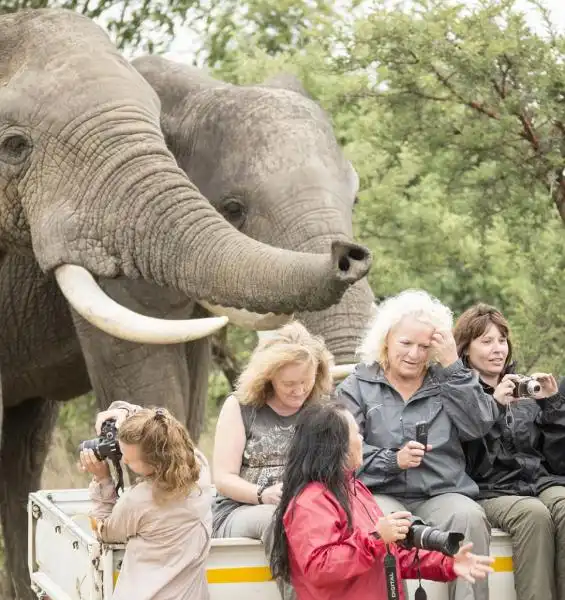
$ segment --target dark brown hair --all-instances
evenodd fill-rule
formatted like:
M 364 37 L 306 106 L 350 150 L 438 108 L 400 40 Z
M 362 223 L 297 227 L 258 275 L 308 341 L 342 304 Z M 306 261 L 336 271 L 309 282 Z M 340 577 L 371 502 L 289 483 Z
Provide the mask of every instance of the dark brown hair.
M 453 334 L 456 342 L 458 355 L 462 358 L 466 356 L 470 344 L 474 340 L 482 336 L 491 324 L 494 324 L 507 339 L 508 349 L 508 353 L 504 367 L 508 367 L 512 359 L 512 346 L 510 338 L 510 332 L 508 323 L 500 311 L 489 305 L 483 303 L 479 303 L 464 311 L 457 321 L 454 327 Z

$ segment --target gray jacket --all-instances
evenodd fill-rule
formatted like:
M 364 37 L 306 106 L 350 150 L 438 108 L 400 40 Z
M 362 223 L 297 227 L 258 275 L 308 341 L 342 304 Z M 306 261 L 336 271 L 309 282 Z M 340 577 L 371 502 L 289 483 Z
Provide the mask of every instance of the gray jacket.
M 446 368 L 436 365 L 429 368 L 421 388 L 406 402 L 387 380 L 379 364 L 368 366 L 362 363 L 337 388 L 338 400 L 351 411 L 357 422 L 364 440 L 363 463 L 359 475 L 361 479 L 373 493 L 382 493 L 409 499 L 422 499 L 449 492 L 457 492 L 473 498 L 478 497 L 478 486 L 465 472 L 466 461 L 461 443 L 483 437 L 488 432 L 499 415 L 499 408 L 493 397 L 485 393 L 475 372 L 465 366 L 459 360 Z M 416 422 L 428 422 L 428 443 L 432 445 L 432 450 L 426 454 L 420 466 L 404 470 L 398 466 L 396 454 L 406 442 L 415 439 Z

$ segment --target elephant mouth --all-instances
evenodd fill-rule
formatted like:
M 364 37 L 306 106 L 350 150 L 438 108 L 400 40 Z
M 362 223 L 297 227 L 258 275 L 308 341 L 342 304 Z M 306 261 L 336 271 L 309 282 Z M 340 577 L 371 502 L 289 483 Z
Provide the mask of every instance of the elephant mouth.
M 77 313 L 97 328 L 112 336 L 131 342 L 153 344 L 169 344 L 182 343 L 206 337 L 218 331 L 228 323 L 229 318 L 225 316 L 184 320 L 169 320 L 145 316 L 128 309 L 113 300 L 102 290 L 88 270 L 76 265 L 65 264 L 55 269 L 55 278 L 64 296 Z
M 293 319 L 293 314 L 280 314 L 271 312 L 263 314 L 249 311 L 245 309 L 239 309 L 211 304 L 203 300 L 199 300 L 198 303 L 211 313 L 217 316 L 227 317 L 232 324 L 247 329 L 258 331 L 268 331 L 279 328 L 289 322 Z

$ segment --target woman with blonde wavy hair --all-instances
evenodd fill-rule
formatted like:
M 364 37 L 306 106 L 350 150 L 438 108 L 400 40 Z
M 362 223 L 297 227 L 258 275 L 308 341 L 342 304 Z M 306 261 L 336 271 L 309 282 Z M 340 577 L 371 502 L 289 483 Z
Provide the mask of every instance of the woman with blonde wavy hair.
M 248 537 L 262 540 L 268 557 L 272 542 L 273 514 L 281 498 L 282 486 L 281 481 L 286 462 L 287 450 L 293 435 L 296 421 L 302 408 L 315 402 L 320 402 L 329 397 L 333 384 L 330 370 L 332 357 L 321 338 L 312 335 L 296 320 L 284 326 L 260 340 L 239 380 L 235 390 L 225 401 L 217 422 L 215 437 L 213 466 L 214 480 L 218 494 L 214 508 L 214 537 Z M 293 597 L 292 588 L 280 582 L 279 590 L 283 598 Z
M 185 427 L 164 408 L 145 409 L 123 402 L 116 402 L 105 412 L 98 416 L 97 431 L 104 419 L 115 418 L 119 426 L 118 439 L 123 461 L 141 479 L 118 499 L 107 462 L 98 460 L 91 449 L 83 450 L 80 455 L 80 467 L 94 476 L 89 491 L 93 506 L 90 514 L 99 537 L 103 542 L 126 543 L 126 550 L 121 570 L 112 598 L 116 600 L 194 600 L 207 600 L 209 595 L 206 577 L 206 561 L 211 542 L 211 523 L 212 486 L 208 465 L 204 456 L 195 448 Z

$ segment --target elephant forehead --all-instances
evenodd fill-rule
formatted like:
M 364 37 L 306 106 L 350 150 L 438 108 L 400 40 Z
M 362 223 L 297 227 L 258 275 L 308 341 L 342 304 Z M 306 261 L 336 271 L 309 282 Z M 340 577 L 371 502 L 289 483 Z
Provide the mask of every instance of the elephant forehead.
M 209 110 L 206 119 L 198 128 L 197 152 L 212 157 L 214 165 L 223 170 L 228 169 L 231 177 L 234 169 L 241 169 L 247 177 L 255 170 L 262 174 L 279 170 L 288 171 L 305 165 L 322 170 L 337 170 L 344 175 L 349 169 L 329 121 L 322 110 L 312 101 L 295 93 L 284 90 L 265 89 L 248 91 L 244 94 L 230 94 L 230 90 L 214 90 L 216 97 L 215 110 Z
M 53 110 L 69 119 L 104 103 L 136 104 L 159 116 L 160 103 L 155 92 L 134 68 L 122 57 L 101 28 L 88 19 L 74 13 L 56 11 L 37 11 L 35 18 L 10 19 L 0 16 L 0 70 L 2 98 L 0 108 L 5 119 L 10 111 L 20 117 L 26 112 L 32 112 L 36 118 Z M 12 46 L 9 42 L 16 31 L 20 37 Z

